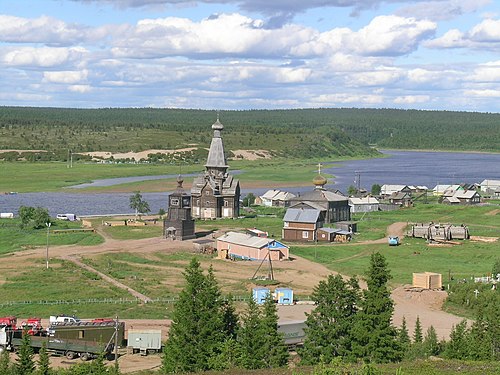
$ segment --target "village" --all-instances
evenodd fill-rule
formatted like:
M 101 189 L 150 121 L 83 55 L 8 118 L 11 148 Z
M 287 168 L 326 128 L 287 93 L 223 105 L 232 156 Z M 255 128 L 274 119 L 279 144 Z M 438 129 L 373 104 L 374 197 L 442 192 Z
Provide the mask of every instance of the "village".
M 272 188 L 252 201 L 242 206 L 240 181 L 230 173 L 222 138 L 223 125 L 218 119 L 212 126 L 213 134 L 204 171 L 194 179 L 190 189 L 185 189 L 182 174 L 176 178 L 177 188 L 169 194 L 166 215 L 162 218 L 107 218 L 101 225 L 108 227 L 124 227 L 128 230 L 150 226 L 162 226 L 162 237 L 140 242 L 127 241 L 92 247 L 79 250 L 51 249 L 51 257 L 60 257 L 126 291 L 145 304 L 153 303 L 154 299 L 111 277 L 81 259 L 82 255 L 100 254 L 112 250 L 145 254 L 155 251 L 169 252 L 178 251 L 215 256 L 218 261 L 216 268 L 220 274 L 231 274 L 234 279 L 249 278 L 252 287 L 251 296 L 259 304 L 263 304 L 268 296 L 272 296 L 279 307 L 280 328 L 284 334 L 290 334 L 295 338 L 288 344 L 299 345 L 303 344 L 306 313 L 310 313 L 315 306 L 304 295 L 312 290 L 315 283 L 334 272 L 322 265 L 300 257 L 290 251 L 290 246 L 331 246 L 333 252 L 338 246 L 367 245 L 394 247 L 402 246 L 404 237 L 420 239 L 423 244 L 441 246 L 453 246 L 469 240 L 493 242 L 499 238 L 475 236 L 464 222 L 395 222 L 388 226 L 384 237 L 360 242 L 357 238 L 362 232 L 359 219 L 374 212 L 405 210 L 431 199 L 445 206 L 459 205 L 465 207 L 484 204 L 486 198 L 498 198 L 500 194 L 500 180 L 484 180 L 481 184 L 439 185 L 432 189 L 425 186 L 381 185 L 370 192 L 358 186 L 347 195 L 340 191 L 327 189 L 328 179 L 321 174 L 321 162 L 317 166 L 317 173 L 312 177 L 309 191 L 298 194 Z M 448 338 L 451 330 L 461 319 L 441 310 L 451 276 L 436 272 L 432 267 L 415 273 L 410 267 L 406 272 L 413 282 L 395 289 L 391 295 L 396 304 L 393 320 L 398 326 L 407 317 L 409 328 L 414 329 L 416 318 L 420 318 L 424 328 L 435 327 L 440 338 Z M 123 346 L 133 353 L 135 349 L 150 353 L 159 350 L 158 343 L 168 337 L 169 322 L 127 319 L 123 332 Z M 206 231 L 205 223 L 224 223 L 243 218 L 246 214 L 255 212 L 257 207 L 281 209 L 283 213 L 281 231 L 271 236 L 266 226 L 249 226 L 232 229 L 223 225 L 219 230 Z M 83 226 L 82 231 L 102 231 L 90 218 L 78 218 L 73 214 L 59 214 L 57 219 L 67 221 L 80 220 Z M 500 280 L 500 275 L 490 275 L 474 281 L 496 284 Z M 156 355 L 142 363 L 143 368 L 157 364 L 159 359 Z M 125 370 L 131 357 L 123 353 L 119 364 Z M 131 336 L 135 340 L 144 340 L 144 346 L 135 348 L 130 341 Z M 78 354 L 83 358 L 91 358 L 93 354 L 85 351 Z M 74 357 L 75 349 L 68 355 L 59 349 L 55 349 L 70 359 Z M 13 218 L 13 214 L 2 214 L 2 218 Z M 47 231 L 47 269 L 49 247 Z M 94 319 L 95 324 L 103 324 L 99 319 Z M 152 328 L 156 329 L 152 337 Z M 361 286 L 366 287 L 363 280 Z

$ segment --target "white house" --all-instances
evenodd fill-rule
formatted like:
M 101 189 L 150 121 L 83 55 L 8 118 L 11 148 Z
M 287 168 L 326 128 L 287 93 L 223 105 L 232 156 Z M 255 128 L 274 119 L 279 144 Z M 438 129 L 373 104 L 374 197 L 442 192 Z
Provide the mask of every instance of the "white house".
M 353 197 L 349 198 L 349 205 L 352 213 L 365 212 L 371 212 L 379 210 L 379 202 L 375 197 L 366 196 L 368 197 L 359 198 Z

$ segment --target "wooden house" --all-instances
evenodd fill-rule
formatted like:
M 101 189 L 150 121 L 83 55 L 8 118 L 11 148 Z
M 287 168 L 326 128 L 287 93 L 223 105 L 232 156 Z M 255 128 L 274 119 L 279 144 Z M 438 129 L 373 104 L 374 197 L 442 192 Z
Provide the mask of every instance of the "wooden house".
M 299 196 L 290 199 L 290 208 L 317 210 L 322 213 L 325 223 L 334 223 L 339 221 L 350 220 L 351 214 L 348 197 L 342 195 L 337 192 L 333 192 L 325 189 L 324 186 L 327 182 L 326 178 L 318 174 L 312 181 L 315 186 L 314 190 L 305 193 Z
M 388 197 L 389 202 L 392 204 L 397 205 L 403 207 L 410 207 L 412 204 L 412 197 L 411 193 L 407 192 L 395 192 Z
M 262 195 L 256 198 L 255 203 L 259 205 L 270 207 L 288 207 L 289 200 L 295 197 L 295 195 L 289 192 L 273 189 L 268 191 Z
M 396 193 L 409 193 L 411 196 L 411 188 L 407 185 L 395 185 L 385 184 L 381 186 L 381 188 L 380 195 L 383 197 L 387 197 L 392 195 Z
M 257 260 L 262 260 L 269 257 L 273 260 L 285 260 L 289 258 L 289 248 L 280 242 L 270 238 L 266 238 L 255 236 L 247 233 L 229 232 L 217 238 L 217 249 L 219 253 L 219 257 L 226 257 L 232 259 Z
M 373 212 L 379 210 L 379 201 L 374 197 L 367 196 L 367 197 L 358 198 L 354 197 L 349 197 L 349 202 L 351 213 L 356 213 Z
M 290 241 L 316 241 L 316 229 L 323 227 L 324 219 L 321 211 L 315 209 L 293 208 L 288 208 L 283 219 L 284 223 L 282 233 L 283 240 Z
M 500 180 L 496 180 L 486 179 L 479 184 L 479 188 L 483 196 L 484 195 L 485 196 L 500 197 Z
M 473 190 L 470 190 L 466 191 L 457 191 L 453 196 L 453 198 L 455 198 L 459 200 L 461 205 L 462 204 L 476 204 L 481 202 L 481 196 L 477 191 Z

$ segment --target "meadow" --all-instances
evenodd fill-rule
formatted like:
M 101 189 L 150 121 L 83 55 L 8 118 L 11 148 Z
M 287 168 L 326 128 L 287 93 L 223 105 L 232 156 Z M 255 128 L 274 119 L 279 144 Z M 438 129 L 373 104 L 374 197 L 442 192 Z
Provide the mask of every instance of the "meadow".
M 38 247 L 43 247 L 47 246 L 47 228 L 38 229 L 26 228 L 21 228 L 19 219 L 0 219 L 0 256 L 16 251 L 32 249 Z M 81 222 L 73 222 L 56 220 L 52 222 L 48 236 L 49 246 L 74 245 L 88 246 L 101 244 L 105 241 L 99 234 L 91 232 L 53 232 L 58 230 L 73 229 L 81 228 Z
M 174 297 L 182 287 L 183 282 L 180 274 L 192 256 L 197 256 L 205 269 L 211 264 L 220 268 L 216 276 L 224 283 L 223 292 L 243 296 L 250 286 L 248 278 L 257 266 L 250 269 L 247 276 L 220 273 L 222 269 L 229 270 L 231 266 L 213 256 L 174 251 L 173 253 L 118 253 L 83 256 L 82 260 L 102 272 L 159 301 L 144 305 L 133 302 L 115 302 L 120 298 L 130 298 L 128 293 L 110 286 L 93 273 L 82 271 L 70 263 L 59 260 L 51 261 L 51 269 L 47 271 L 43 259 L 29 258 L 24 259 L 25 269 L 9 261 L 0 266 L 0 293 L 6 297 L 3 301 L 16 301 L 13 305 L 0 304 L 0 313 L 24 315 L 29 311 L 42 315 L 58 313 L 62 310 L 71 312 L 76 311 L 82 316 L 111 315 L 118 313 L 124 318 L 145 317 L 155 318 L 168 316 L 172 305 L 162 300 Z M 500 234 L 500 215 L 494 215 L 497 206 L 472 207 L 418 204 L 414 207 L 397 211 L 372 213 L 358 216 L 358 232 L 350 244 L 291 244 L 291 256 L 297 255 L 325 265 L 332 270 L 348 275 L 364 275 L 372 252 L 379 250 L 386 258 L 393 277 L 391 286 L 411 283 L 412 273 L 428 271 L 443 273 L 443 283 L 455 282 L 461 279 L 485 275 L 490 271 L 495 260 L 498 256 L 498 243 L 486 243 L 460 240 L 461 245 L 429 247 L 423 239 L 404 238 L 400 247 L 390 247 L 386 243 L 370 244 L 363 242 L 385 237 L 387 226 L 395 222 L 447 222 L 468 225 L 472 235 L 494 236 Z M 276 216 L 258 216 L 233 220 L 197 221 L 197 232 L 237 230 L 254 227 L 268 231 L 271 237 L 280 239 L 282 226 L 281 211 L 276 210 Z M 10 253 L 45 246 L 46 230 L 22 232 L 14 221 L 0 220 L 0 253 Z M 127 240 L 160 236 L 161 226 L 131 227 L 102 227 L 106 235 L 116 240 Z M 91 233 L 51 234 L 50 245 L 73 243 L 92 245 L 104 240 L 99 235 Z M 90 298 L 111 298 L 114 302 L 104 303 L 70 302 L 76 299 L 84 300 Z M 43 301 L 63 300 L 68 302 L 60 305 L 37 303 L 31 306 L 22 304 L 22 301 Z M 87 236 L 77 241 L 78 235 Z M 76 225 L 65 222 L 60 225 Z
M 45 162 L 29 163 L 0 161 L 0 167 L 8 178 L 0 180 L 0 192 L 17 192 L 21 193 L 32 192 L 68 191 L 67 187 L 84 183 L 88 183 L 94 180 L 121 177 L 160 175 L 170 175 L 197 173 L 204 170 L 204 166 L 200 164 L 186 165 L 156 164 L 110 164 L 88 163 L 75 163 L 72 168 L 68 168 L 66 163 L 60 162 Z M 311 177 L 317 169 L 317 160 L 288 160 L 287 159 L 272 159 L 252 161 L 239 160 L 231 161 L 231 171 L 240 170 L 237 178 L 249 188 L 256 187 L 302 186 L 311 184 Z M 150 192 L 168 191 L 176 188 L 176 178 L 171 178 L 122 184 L 115 186 L 99 187 L 71 190 L 76 193 L 95 192 L 131 192 L 135 191 Z M 184 187 L 189 187 L 194 177 L 185 177 Z M 349 158 L 338 158 L 334 161 L 346 160 Z

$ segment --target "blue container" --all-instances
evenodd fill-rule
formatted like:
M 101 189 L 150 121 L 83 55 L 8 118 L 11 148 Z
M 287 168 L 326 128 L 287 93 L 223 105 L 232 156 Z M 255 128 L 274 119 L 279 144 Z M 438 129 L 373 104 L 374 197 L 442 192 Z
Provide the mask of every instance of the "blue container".
M 293 304 L 293 290 L 289 288 L 276 288 L 275 291 L 275 297 L 277 301 L 278 304 L 289 305 Z
M 263 304 L 270 293 L 270 289 L 261 287 L 262 288 L 253 288 L 253 294 L 252 292 L 253 298 L 257 304 Z

